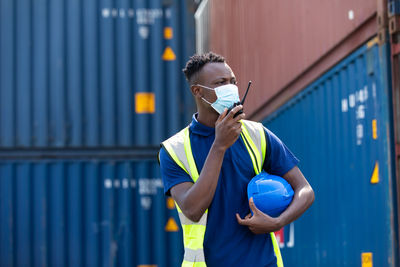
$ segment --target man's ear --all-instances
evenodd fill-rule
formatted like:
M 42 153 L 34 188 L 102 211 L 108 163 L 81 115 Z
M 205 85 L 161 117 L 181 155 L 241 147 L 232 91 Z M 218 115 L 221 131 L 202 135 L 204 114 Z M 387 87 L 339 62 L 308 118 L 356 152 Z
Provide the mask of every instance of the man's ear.
M 201 94 L 201 87 L 197 85 L 191 85 L 190 89 L 191 89 L 192 94 L 196 97 L 199 97 L 203 96 Z

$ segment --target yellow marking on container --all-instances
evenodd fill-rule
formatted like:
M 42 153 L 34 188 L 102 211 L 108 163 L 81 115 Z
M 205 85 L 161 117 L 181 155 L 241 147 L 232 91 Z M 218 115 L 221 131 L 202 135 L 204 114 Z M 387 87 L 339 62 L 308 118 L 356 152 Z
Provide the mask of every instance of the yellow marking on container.
M 165 27 L 164 30 L 164 38 L 167 39 L 172 39 L 173 37 L 173 31 L 172 27 Z
M 162 57 L 163 60 L 168 61 L 172 61 L 176 59 L 176 56 L 171 47 L 167 46 L 164 51 Z
M 175 232 L 179 231 L 179 228 L 176 222 L 173 217 L 170 217 L 167 222 L 165 227 L 165 231 L 168 232 Z
M 371 178 L 370 182 L 373 184 L 377 184 L 379 181 L 379 164 L 377 160 L 375 164 L 375 165 Z
M 361 257 L 362 267 L 373 267 L 373 256 L 371 252 L 365 252 L 361 254 Z
M 372 135 L 374 140 L 376 140 L 378 138 L 377 131 L 377 121 L 378 120 L 374 119 L 372 121 Z
M 167 207 L 169 209 L 173 209 L 175 208 L 175 204 L 173 199 L 172 197 L 168 197 L 166 201 Z
M 153 93 L 143 92 L 139 92 L 135 94 L 135 112 L 138 113 L 155 113 L 155 94 Z
M 368 49 L 375 45 L 376 44 L 378 44 L 379 40 L 378 36 L 375 37 L 369 41 L 367 43 L 367 45 L 366 43 Z

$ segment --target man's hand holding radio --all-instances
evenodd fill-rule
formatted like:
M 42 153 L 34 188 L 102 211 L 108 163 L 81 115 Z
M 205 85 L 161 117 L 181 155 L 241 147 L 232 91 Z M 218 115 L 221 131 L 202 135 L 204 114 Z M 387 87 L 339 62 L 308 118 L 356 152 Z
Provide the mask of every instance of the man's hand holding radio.
M 232 109 L 229 113 L 227 109 L 220 115 L 215 123 L 215 135 L 214 146 L 222 148 L 225 150 L 234 144 L 238 138 L 241 132 L 241 126 L 240 120 L 245 119 L 245 115 L 246 114 L 242 113 L 235 117 L 234 116 L 237 112 L 243 109 L 243 105 L 238 105 Z

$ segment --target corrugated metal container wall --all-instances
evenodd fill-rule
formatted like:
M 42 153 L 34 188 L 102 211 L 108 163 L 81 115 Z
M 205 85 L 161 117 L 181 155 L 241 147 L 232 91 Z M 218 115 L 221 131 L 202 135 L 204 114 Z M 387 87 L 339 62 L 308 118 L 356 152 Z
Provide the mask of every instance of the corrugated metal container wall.
M 183 255 L 182 236 L 175 222 L 179 222 L 176 212 L 170 202 L 164 198 L 162 183 L 157 162 L 153 161 L 111 160 L 91 160 L 6 161 L 0 162 L 0 219 L 2 223 L 0 229 L 0 266 L 160 266 L 179 266 Z
M 300 167 L 312 185 L 316 195 L 316 200 L 311 209 L 290 227 L 285 227 L 282 253 L 284 258 L 285 266 L 298 266 L 300 260 L 303 266 L 361 266 L 361 260 L 366 264 L 372 255 L 373 266 L 398 266 L 397 258 L 395 202 L 396 196 L 394 171 L 392 167 L 392 127 L 390 115 L 391 99 L 389 54 L 387 45 L 377 46 L 375 38 L 342 61 L 273 114 L 264 120 L 264 124 L 279 136 L 301 160 Z
M 194 103 L 181 70 L 189 56 L 194 53 L 194 4 L 190 1 L 159 0 L 85 1 L 46 1 L 2 0 L 0 4 L 0 219 L 0 266 L 179 266 L 183 257 L 182 237 L 173 201 L 164 197 L 158 165 L 154 159 L 158 143 L 187 125 L 194 110 Z
M 267 114 L 260 117 L 258 113 L 276 109 L 288 97 L 294 94 L 298 88 L 303 88 L 314 80 L 376 33 L 376 20 L 377 0 L 323 1 L 316 0 L 284 1 L 274 0 L 266 1 L 262 0 L 244 1 L 219 0 L 211 1 L 210 38 L 210 46 L 212 50 L 225 56 L 238 78 L 239 87 L 244 94 L 248 80 L 253 80 L 253 91 L 249 94 L 246 106 L 246 114 L 258 120 L 264 118 Z
M 2 0 L 0 6 L 0 146 L 5 148 L 24 147 L 115 147 L 157 144 L 177 131 L 190 120 L 194 105 L 181 70 L 186 60 L 194 51 L 194 27 L 193 14 L 188 14 L 187 1 L 138 0 L 104 1 L 90 0 L 48 1 Z

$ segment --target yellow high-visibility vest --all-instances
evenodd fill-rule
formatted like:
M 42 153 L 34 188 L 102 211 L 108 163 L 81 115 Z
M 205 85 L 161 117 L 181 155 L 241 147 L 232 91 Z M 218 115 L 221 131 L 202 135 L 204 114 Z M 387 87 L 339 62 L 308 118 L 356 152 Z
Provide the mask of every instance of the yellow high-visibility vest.
M 207 222 L 208 210 L 205 211 L 199 222 L 194 222 L 187 218 L 177 204 L 176 205 L 183 231 L 184 253 L 182 267 L 206 267 L 203 245 Z M 189 126 L 170 138 L 163 142 L 162 145 L 177 165 L 181 167 L 184 171 L 190 175 L 194 182 L 198 180 L 199 174 L 193 156 L 189 136 Z M 260 123 L 241 119 L 242 127 L 241 137 L 249 154 L 256 174 L 261 173 L 265 157 L 267 145 L 263 125 Z M 277 262 L 278 267 L 283 267 L 283 264 L 279 247 L 276 239 L 274 233 L 270 233 Z

